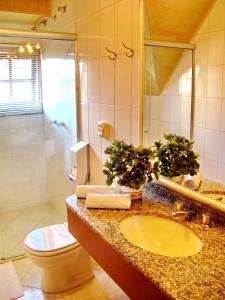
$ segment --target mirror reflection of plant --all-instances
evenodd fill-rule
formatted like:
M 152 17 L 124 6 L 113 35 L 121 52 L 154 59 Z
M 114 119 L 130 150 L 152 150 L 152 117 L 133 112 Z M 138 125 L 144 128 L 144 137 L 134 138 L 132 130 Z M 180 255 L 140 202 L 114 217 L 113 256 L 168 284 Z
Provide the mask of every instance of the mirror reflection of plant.
M 200 166 L 198 160 L 199 155 L 193 150 L 193 146 L 194 142 L 190 142 L 187 138 L 173 134 L 164 134 L 165 142 L 159 141 L 155 142 L 154 147 L 154 155 L 157 160 L 157 164 L 159 169 L 159 173 L 164 176 L 170 177 L 171 178 L 175 176 L 185 175 L 190 174 L 191 176 L 196 175 L 198 170 Z
M 151 164 L 151 160 L 153 156 L 152 148 L 147 148 L 143 146 L 135 147 L 131 144 L 126 144 L 124 141 L 114 140 L 111 145 L 106 148 L 104 153 L 109 155 L 109 159 L 105 163 L 103 172 L 107 177 L 106 181 L 107 185 L 111 185 L 115 179 L 120 186 L 126 186 L 133 189 L 139 189 L 147 181 L 152 181 L 153 177 L 152 178 L 153 173 L 157 179 L 158 178 L 157 169 Z

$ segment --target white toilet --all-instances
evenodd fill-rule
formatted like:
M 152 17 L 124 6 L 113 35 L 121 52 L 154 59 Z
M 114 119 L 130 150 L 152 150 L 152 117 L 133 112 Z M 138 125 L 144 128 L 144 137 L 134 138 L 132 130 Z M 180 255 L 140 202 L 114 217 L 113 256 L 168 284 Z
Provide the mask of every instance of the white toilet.
M 42 290 L 48 293 L 53 293 L 62 292 L 83 284 L 94 276 L 91 267 L 90 258 L 86 251 L 82 248 L 72 235 L 68 231 L 66 224 L 58 224 L 37 229 L 28 234 L 24 242 L 25 251 L 28 257 L 30 257 L 36 265 L 42 269 L 41 280 L 41 286 Z

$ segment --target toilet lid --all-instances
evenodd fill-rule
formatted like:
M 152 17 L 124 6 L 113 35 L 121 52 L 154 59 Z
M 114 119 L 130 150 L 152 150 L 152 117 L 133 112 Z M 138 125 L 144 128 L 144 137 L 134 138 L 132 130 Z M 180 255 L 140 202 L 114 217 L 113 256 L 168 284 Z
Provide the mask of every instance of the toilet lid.
M 48 252 L 55 251 L 60 249 L 65 248 L 74 244 L 77 243 L 76 239 L 69 233 L 67 227 L 63 224 L 55 224 L 57 225 L 52 225 L 36 229 L 30 233 L 28 235 L 25 240 L 25 245 L 32 250 L 37 251 L 44 252 Z

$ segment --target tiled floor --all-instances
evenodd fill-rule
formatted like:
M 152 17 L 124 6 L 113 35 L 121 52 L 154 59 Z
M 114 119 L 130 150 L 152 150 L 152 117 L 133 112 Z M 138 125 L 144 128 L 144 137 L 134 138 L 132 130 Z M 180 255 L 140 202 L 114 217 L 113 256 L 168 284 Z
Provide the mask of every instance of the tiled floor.
M 46 204 L 29 207 L 0 214 L 0 260 L 4 258 L 8 258 L 20 255 L 24 253 L 23 243 L 26 236 L 31 231 L 36 228 L 53 224 L 62 223 L 66 221 L 64 216 L 56 212 L 50 205 Z
M 78 288 L 76 288 L 65 293 L 59 293 L 54 295 L 45 293 L 41 291 L 40 286 L 40 269 L 32 264 L 29 258 L 22 258 L 24 259 L 15 260 L 14 265 L 18 275 L 20 282 L 24 289 L 24 296 L 18 299 L 21 300 L 128 300 L 130 299 L 102 269 L 96 262 L 92 260 L 92 264 L 95 276 L 94 278 L 84 285 Z

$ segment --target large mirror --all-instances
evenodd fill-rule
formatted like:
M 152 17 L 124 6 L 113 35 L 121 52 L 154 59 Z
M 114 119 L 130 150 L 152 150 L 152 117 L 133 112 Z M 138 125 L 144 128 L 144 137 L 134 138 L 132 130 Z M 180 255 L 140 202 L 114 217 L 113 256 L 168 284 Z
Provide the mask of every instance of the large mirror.
M 163 133 L 171 133 L 184 136 L 191 140 L 195 141 L 195 150 L 200 154 L 200 165 L 201 173 L 199 176 L 201 180 L 199 185 L 191 188 L 197 200 L 200 199 L 198 195 L 203 195 L 203 199 L 210 199 L 206 203 L 225 211 L 225 162 L 223 158 L 222 151 L 223 145 L 225 151 L 225 137 L 221 138 L 220 128 L 217 128 L 219 123 L 225 128 L 225 122 L 222 121 L 222 115 L 223 103 L 219 102 L 218 97 L 218 80 L 219 72 L 218 68 L 208 66 L 208 63 L 204 61 L 203 55 L 205 51 L 201 33 L 197 37 L 194 44 L 185 44 L 185 42 L 190 41 L 191 34 L 188 36 L 187 32 L 181 35 L 182 30 L 178 25 L 170 27 L 166 23 L 173 19 L 167 19 L 167 15 L 163 15 L 163 22 L 160 23 L 159 29 L 154 21 L 160 13 L 160 3 L 149 0 L 145 0 L 144 28 L 145 33 L 144 46 L 144 69 L 143 126 L 143 145 L 148 146 L 163 138 Z M 180 184 L 179 185 L 178 191 L 184 191 L 185 195 L 188 188 Z M 173 32 L 174 28 L 179 28 L 177 32 Z M 179 22 L 176 18 L 171 22 Z M 215 55 L 209 59 L 217 59 Z M 200 11 L 202 7 L 194 8 Z M 189 4 L 187 0 L 186 4 L 188 9 Z M 204 89 L 208 90 L 204 95 Z M 209 78 L 204 80 L 205 75 Z M 170 13 L 173 14 L 172 7 Z M 164 184 L 167 181 L 163 179 Z M 172 185 L 168 182 L 168 186 Z

